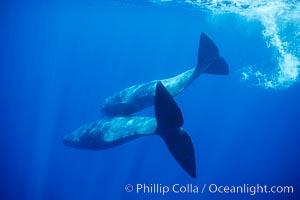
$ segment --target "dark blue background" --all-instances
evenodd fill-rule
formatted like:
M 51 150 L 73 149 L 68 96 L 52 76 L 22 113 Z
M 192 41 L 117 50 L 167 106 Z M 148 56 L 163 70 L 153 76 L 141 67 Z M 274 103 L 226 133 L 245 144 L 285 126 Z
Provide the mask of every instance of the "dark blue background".
M 286 90 L 266 90 L 241 81 L 241 68 L 248 64 L 256 64 L 265 63 L 267 58 L 272 56 L 272 49 L 267 49 L 261 35 L 262 27 L 258 22 L 252 21 L 247 22 L 235 15 L 231 14 L 215 17 L 210 13 L 187 7 L 111 2 L 76 2 L 28 3 L 2 3 L 0 7 L 0 137 L 0 199 L 21 199 L 25 200 L 54 199 L 160 199 L 164 198 L 171 199 L 246 199 L 253 196 L 232 194 L 169 194 L 164 197 L 158 194 L 129 194 L 124 191 L 124 186 L 128 183 L 157 183 L 171 185 L 175 183 L 200 185 L 205 184 L 232 185 L 252 184 L 269 185 L 293 185 L 295 194 L 265 195 L 258 194 L 252 199 L 296 199 L 299 195 L 300 177 L 299 102 L 300 96 L 298 83 Z M 62 143 L 62 137 L 80 126 L 91 121 L 101 119 L 100 106 L 104 99 L 123 88 L 139 83 L 174 76 L 196 65 L 199 36 L 201 32 L 207 33 L 216 43 L 230 67 L 230 76 L 202 75 L 176 99 L 182 110 L 185 120 L 184 129 L 188 131 L 193 140 L 197 163 L 197 179 L 190 178 L 173 159 L 162 140 L 154 136 L 142 138 L 121 146 L 107 150 L 94 152 L 67 148 Z M 138 114 L 153 116 L 153 107 Z

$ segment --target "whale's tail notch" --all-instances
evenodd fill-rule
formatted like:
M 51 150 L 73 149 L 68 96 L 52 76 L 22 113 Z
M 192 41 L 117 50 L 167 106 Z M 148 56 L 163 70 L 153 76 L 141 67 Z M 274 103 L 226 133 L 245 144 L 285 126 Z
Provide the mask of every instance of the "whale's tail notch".
M 155 105 L 155 114 L 157 122 L 157 128 L 156 132 L 162 137 L 168 148 L 171 153 L 175 159 L 188 174 L 196 179 L 196 166 L 194 149 L 192 141 L 189 135 L 185 131 L 180 128 L 183 124 L 183 117 L 180 109 L 176 103 L 173 98 L 166 89 L 160 81 L 156 86 Z
M 200 73 L 205 73 L 219 75 L 225 75 L 229 73 L 229 68 L 224 58 L 220 57 L 218 48 L 214 42 L 204 33 L 201 33 L 199 46 L 198 55 L 198 61 L 196 71 L 200 71 Z

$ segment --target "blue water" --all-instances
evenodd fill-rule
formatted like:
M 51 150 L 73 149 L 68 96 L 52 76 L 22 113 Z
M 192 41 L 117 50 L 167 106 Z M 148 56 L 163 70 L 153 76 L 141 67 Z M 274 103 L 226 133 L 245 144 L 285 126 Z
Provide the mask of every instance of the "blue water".
M 176 3 L 169 1 L 92 1 L 17 2 L 2 2 L 0 6 L 0 151 L 0 199 L 7 200 L 14 199 L 31 200 L 140 199 L 300 199 L 300 136 L 299 113 L 300 86 L 298 80 L 300 28 L 298 20 L 299 2 L 292 0 L 292 4 L 279 0 L 270 6 L 263 1 L 254 6 L 240 1 L 221 1 L 216 4 L 211 1 L 180 1 Z M 193 179 L 184 172 L 170 154 L 162 140 L 156 136 L 145 137 L 117 147 L 101 151 L 78 150 L 62 145 L 62 138 L 85 123 L 101 119 L 100 105 L 107 97 L 131 85 L 157 79 L 169 78 L 196 66 L 199 37 L 202 31 L 214 40 L 230 67 L 230 74 L 226 76 L 202 75 L 185 91 L 175 98 L 183 113 L 185 121 L 183 128 L 190 134 L 194 144 L 197 164 L 197 178 Z M 233 186 L 242 185 L 294 186 L 294 194 L 213 194 L 208 191 L 201 193 L 203 184 L 212 184 Z M 157 194 L 125 192 L 125 184 L 160 184 L 170 186 L 177 183 L 182 185 L 191 184 L 199 187 L 199 193 L 179 193 Z M 153 116 L 153 106 L 139 113 L 144 116 Z

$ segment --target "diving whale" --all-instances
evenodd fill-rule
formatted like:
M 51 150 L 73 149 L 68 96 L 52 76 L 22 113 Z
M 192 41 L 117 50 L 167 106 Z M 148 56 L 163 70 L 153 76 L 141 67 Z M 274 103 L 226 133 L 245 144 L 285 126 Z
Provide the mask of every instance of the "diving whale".
M 137 85 L 132 86 L 121 91 L 106 99 L 101 106 L 101 111 L 104 116 L 126 116 L 134 113 L 141 110 L 154 104 L 155 89 L 157 84 L 161 81 L 171 95 L 174 96 L 180 93 L 185 89 L 200 75 L 204 73 L 221 75 L 225 75 L 229 73 L 229 69 L 227 63 L 223 58 L 219 56 L 219 50 L 215 44 L 206 34 L 202 33 L 200 37 L 200 40 L 198 52 L 198 62 L 196 67 L 186 71 L 176 76 L 167 79 L 159 80 L 155 80 L 145 83 Z
M 105 118 L 99 121 L 96 121 L 81 127 L 70 134 L 64 137 L 63 141 L 64 145 L 79 149 L 100 150 L 110 148 L 130 141 L 143 136 L 158 135 L 163 139 L 174 158 L 189 175 L 195 178 L 196 176 L 196 167 L 194 149 L 191 138 L 189 136 L 181 127 L 183 124 L 183 117 L 180 109 L 172 97 L 160 81 L 156 85 L 154 101 L 155 117 L 156 118 L 148 117 L 129 116 L 125 117 L 121 116 L 109 118 Z

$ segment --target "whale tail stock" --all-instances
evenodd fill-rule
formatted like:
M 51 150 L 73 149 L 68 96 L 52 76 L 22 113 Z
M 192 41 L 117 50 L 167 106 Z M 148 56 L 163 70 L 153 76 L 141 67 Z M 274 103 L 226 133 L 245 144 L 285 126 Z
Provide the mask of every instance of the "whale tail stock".
M 183 124 L 183 117 L 180 109 L 176 103 L 173 98 L 166 89 L 161 82 L 158 82 L 156 87 L 155 102 L 155 114 L 157 122 L 157 128 L 156 132 L 162 137 L 168 148 L 171 153 L 175 159 L 188 174 L 196 179 L 196 168 L 194 148 L 190 137 L 185 131 L 180 128 Z
M 229 73 L 229 68 L 226 62 L 223 58 L 219 56 L 219 51 L 216 45 L 206 34 L 202 33 L 201 33 L 199 46 L 198 55 L 198 61 L 197 65 L 196 70 L 195 72 L 202 73 L 214 74 L 219 75 L 225 75 Z

